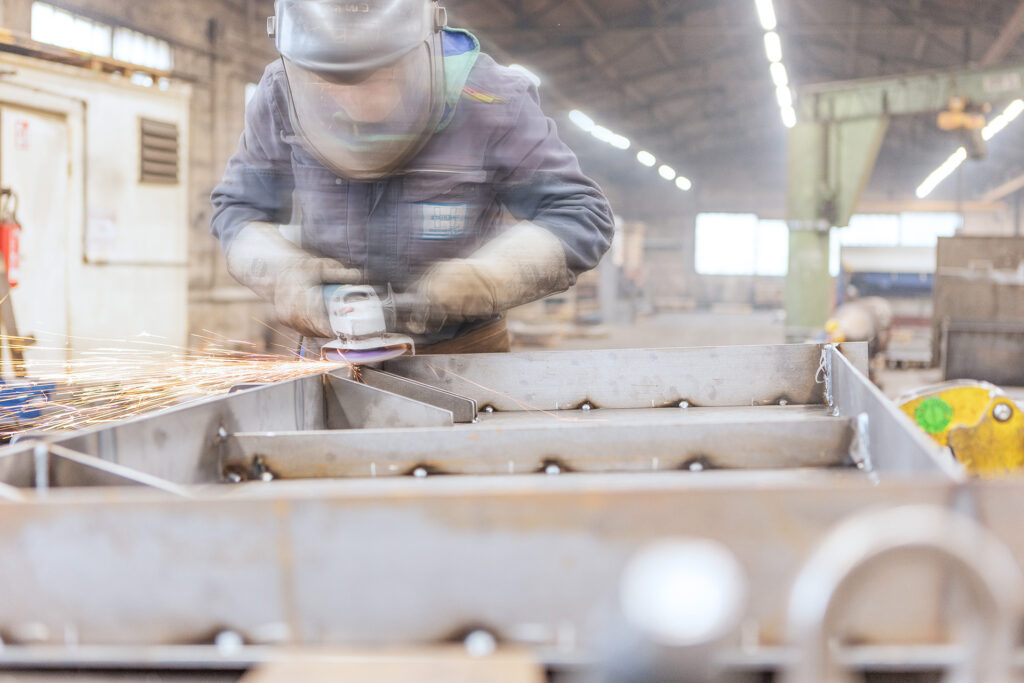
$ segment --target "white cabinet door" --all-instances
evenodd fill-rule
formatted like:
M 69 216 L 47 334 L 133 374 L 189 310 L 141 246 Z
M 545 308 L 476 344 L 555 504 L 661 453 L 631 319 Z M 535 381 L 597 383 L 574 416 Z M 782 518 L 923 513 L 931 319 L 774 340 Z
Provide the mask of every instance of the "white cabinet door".
M 20 334 L 37 337 L 38 345 L 25 353 L 31 367 L 62 361 L 69 357 L 67 290 L 68 283 L 69 223 L 69 132 L 66 118 L 3 105 L 0 109 L 0 184 L 13 189 L 19 197 L 18 219 L 22 226 L 20 284 L 13 290 L 12 297 Z

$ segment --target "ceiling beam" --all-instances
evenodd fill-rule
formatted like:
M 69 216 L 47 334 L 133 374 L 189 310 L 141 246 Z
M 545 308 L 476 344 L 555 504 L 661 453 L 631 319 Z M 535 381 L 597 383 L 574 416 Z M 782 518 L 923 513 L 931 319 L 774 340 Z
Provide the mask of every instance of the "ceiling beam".
M 981 200 L 987 202 L 994 202 L 1002 199 L 1024 188 L 1024 173 L 1004 183 L 982 195 Z
M 990 66 L 1000 63 L 1012 49 L 1024 31 L 1024 1 L 1021 0 L 1012 16 L 996 39 L 983 56 L 980 62 L 980 66 Z
M 481 30 L 499 30 L 507 43 L 538 39 L 560 42 L 598 38 L 619 39 L 627 36 L 657 33 L 666 37 L 688 39 L 735 37 L 760 41 L 763 31 L 756 25 L 699 24 L 684 22 L 648 22 L 640 24 L 606 26 L 602 28 L 591 26 L 553 26 L 508 30 L 502 27 L 481 25 Z M 902 39 L 914 38 L 923 30 L 933 37 L 951 40 L 961 38 L 964 28 L 962 24 L 947 24 L 931 23 L 925 29 L 917 25 L 880 22 L 869 22 L 854 24 L 848 22 L 787 25 L 783 29 L 787 37 L 825 36 L 845 40 L 853 30 L 866 34 L 890 31 Z M 973 28 L 988 29 L 994 31 L 1001 29 L 1003 24 L 975 24 Z

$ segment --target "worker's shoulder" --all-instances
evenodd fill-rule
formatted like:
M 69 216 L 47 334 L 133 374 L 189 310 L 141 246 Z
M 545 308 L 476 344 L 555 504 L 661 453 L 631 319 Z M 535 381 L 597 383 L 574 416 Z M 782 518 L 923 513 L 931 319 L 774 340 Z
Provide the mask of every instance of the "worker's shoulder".
M 275 59 L 266 66 L 262 80 L 270 84 L 274 84 L 285 81 L 285 72 L 283 62 L 281 59 Z
M 469 75 L 462 93 L 463 102 L 467 100 L 491 107 L 507 107 L 518 108 L 523 98 L 528 96 L 532 83 L 522 72 L 500 65 L 491 57 L 485 53 L 481 53 Z

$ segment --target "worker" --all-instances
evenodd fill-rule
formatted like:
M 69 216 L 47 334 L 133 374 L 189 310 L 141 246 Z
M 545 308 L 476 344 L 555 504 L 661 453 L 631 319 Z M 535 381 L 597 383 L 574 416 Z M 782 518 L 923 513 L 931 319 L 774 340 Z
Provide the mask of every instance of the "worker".
M 579 274 L 595 267 L 610 245 L 614 230 L 612 212 L 600 188 L 581 172 L 577 158 L 559 138 L 554 123 L 541 112 L 537 87 L 521 72 L 496 64 L 470 32 L 446 27 L 446 11 L 434 0 L 278 0 L 270 24 L 281 59 L 269 65 L 248 107 L 242 140 L 213 196 L 212 232 L 220 240 L 232 276 L 272 304 L 278 319 L 309 339 L 334 337 L 321 292 L 325 284 L 369 284 L 396 292 L 398 330 L 413 335 L 420 353 L 501 352 L 510 348 L 504 311 L 568 289 Z M 299 243 L 287 240 L 278 225 L 299 224 Z

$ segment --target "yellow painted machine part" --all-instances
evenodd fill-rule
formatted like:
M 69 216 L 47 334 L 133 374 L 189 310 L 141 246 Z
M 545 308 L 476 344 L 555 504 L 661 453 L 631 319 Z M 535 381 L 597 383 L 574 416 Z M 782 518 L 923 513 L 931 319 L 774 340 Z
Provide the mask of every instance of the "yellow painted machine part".
M 971 473 L 984 477 L 992 477 L 1021 471 L 1024 467 L 1024 413 L 1008 398 L 998 398 L 992 403 L 981 421 L 976 426 L 955 428 L 949 432 L 948 439 L 949 445 L 958 459 Z M 1010 416 L 1009 420 L 1001 422 L 995 417 L 997 409 Z
M 899 407 L 936 441 L 943 446 L 948 446 L 948 435 L 951 430 L 958 427 L 975 425 L 981 420 L 992 401 L 991 386 L 957 386 L 921 396 Z M 931 404 L 937 400 L 942 401 L 952 409 L 951 417 L 947 425 L 938 432 L 921 423 L 925 420 L 920 412 L 926 403 Z
M 972 385 L 949 385 L 916 397 L 899 407 L 938 443 L 951 449 L 958 460 L 975 476 L 992 477 L 1024 470 L 1024 412 L 1011 400 L 1002 395 L 989 384 Z M 999 421 L 997 414 L 1006 419 Z

